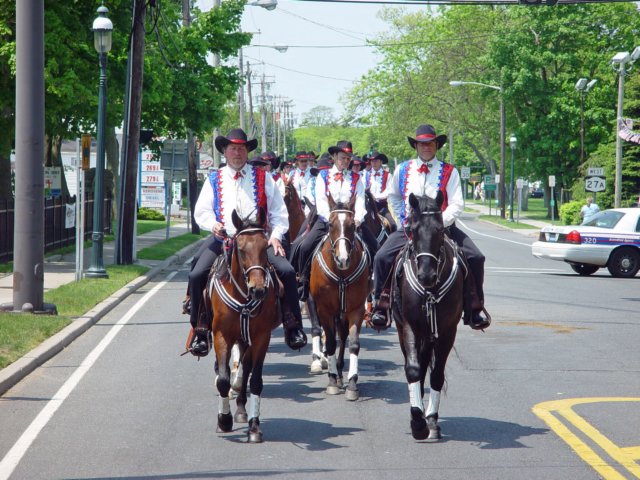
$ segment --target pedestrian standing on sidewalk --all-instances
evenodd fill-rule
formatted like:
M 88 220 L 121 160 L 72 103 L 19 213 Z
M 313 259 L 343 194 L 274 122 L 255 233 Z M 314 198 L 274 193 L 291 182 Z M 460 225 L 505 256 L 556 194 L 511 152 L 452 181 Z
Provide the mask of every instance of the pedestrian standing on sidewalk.
M 600 210 L 597 204 L 593 203 L 593 196 L 588 196 L 586 200 L 586 204 L 581 209 L 580 213 L 580 217 L 583 219 L 582 224 L 589 222 Z

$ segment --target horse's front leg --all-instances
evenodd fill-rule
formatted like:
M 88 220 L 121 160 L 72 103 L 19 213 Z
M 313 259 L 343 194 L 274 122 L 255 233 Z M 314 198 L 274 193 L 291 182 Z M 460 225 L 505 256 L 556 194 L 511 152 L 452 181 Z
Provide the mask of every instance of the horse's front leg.
M 268 337 L 266 343 L 256 341 L 252 346 L 252 362 L 250 368 L 250 395 L 247 414 L 249 418 L 248 443 L 261 443 L 263 440 L 263 434 L 260 425 L 260 413 L 261 393 L 263 389 L 263 367 L 269 343 Z M 245 370 L 245 376 L 249 376 L 249 371 Z
M 327 325 L 324 326 L 326 337 L 326 354 L 328 361 L 328 385 L 326 391 L 327 394 L 332 395 L 340 394 L 340 388 L 337 381 L 338 377 L 338 369 L 336 359 L 336 350 L 337 346 L 335 324 L 333 321 L 331 326 Z
M 219 406 L 217 428 L 217 433 L 231 432 L 233 425 L 233 419 L 230 410 L 230 402 L 229 398 L 230 386 L 230 370 L 229 366 L 230 350 L 229 345 L 219 330 L 214 333 L 214 342 L 216 355 L 217 371 L 218 374 L 215 381 L 219 394 Z
M 335 321 L 339 337 L 339 348 L 336 362 L 337 370 L 337 386 L 340 388 L 344 388 L 343 372 L 344 370 L 344 360 L 347 340 L 349 334 L 348 325 L 348 320 L 343 314 L 335 317 Z
M 349 362 L 348 383 L 345 392 L 345 396 L 347 400 L 354 401 L 359 398 L 359 392 L 357 387 L 358 375 L 358 357 L 360 349 L 359 336 L 361 323 L 364 313 L 364 309 L 359 309 L 349 316 L 349 351 L 350 355 Z
M 438 415 L 441 393 L 445 379 L 445 366 L 450 352 L 453 346 L 455 339 L 455 329 L 453 335 L 442 336 L 437 340 L 433 364 L 431 368 L 429 402 L 426 414 L 427 423 L 429 430 L 428 440 L 438 440 L 442 438 L 440 426 L 438 424 L 439 415 Z
M 417 440 L 423 440 L 428 437 L 429 431 L 425 417 L 424 412 L 423 396 L 424 372 L 426 368 L 421 365 L 416 338 L 412 323 L 408 321 L 402 326 L 400 339 L 405 357 L 405 375 L 407 379 L 410 403 L 410 408 L 411 420 L 410 424 L 413 438 Z M 411 312 L 403 312 L 406 318 L 410 318 Z

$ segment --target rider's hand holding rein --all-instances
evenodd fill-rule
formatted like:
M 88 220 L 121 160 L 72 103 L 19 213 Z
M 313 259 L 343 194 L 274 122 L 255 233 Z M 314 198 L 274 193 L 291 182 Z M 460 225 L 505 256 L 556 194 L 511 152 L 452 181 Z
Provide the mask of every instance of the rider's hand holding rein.
M 212 229 L 212 232 L 215 237 L 220 240 L 223 240 L 227 235 L 226 231 L 224 227 L 224 224 L 219 222 L 215 222 Z

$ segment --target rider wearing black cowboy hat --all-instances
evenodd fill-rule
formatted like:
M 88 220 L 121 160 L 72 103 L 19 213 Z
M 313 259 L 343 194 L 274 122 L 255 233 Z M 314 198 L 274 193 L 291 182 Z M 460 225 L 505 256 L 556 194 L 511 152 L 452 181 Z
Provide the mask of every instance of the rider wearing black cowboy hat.
M 446 135 L 437 135 L 433 125 L 421 125 L 417 129 L 415 138 L 408 137 L 409 144 L 417 151 L 417 158 L 404 162 L 395 169 L 389 188 L 388 199 L 389 205 L 399 220 L 398 230 L 392 233 L 376 255 L 374 261 L 374 310 L 370 320 L 374 328 L 381 329 L 388 327 L 390 323 L 388 316 L 389 301 L 388 280 L 397 254 L 408 241 L 405 232 L 406 222 L 409 217 L 410 207 L 408 201 L 409 194 L 425 195 L 427 189 L 441 191 L 444 196 L 442 212 L 444 226 L 448 227 L 449 235 L 461 248 L 469 265 L 469 274 L 465 282 L 465 294 L 470 296 L 472 315 L 470 326 L 475 329 L 484 329 L 490 325 L 490 317 L 484 309 L 484 299 L 483 286 L 485 257 L 467 235 L 455 225 L 455 220 L 463 212 L 463 200 L 458 171 L 451 165 L 440 161 L 436 156 L 438 150 L 443 146 L 447 139 Z M 488 315 L 484 318 L 482 312 Z
M 267 257 L 284 285 L 283 322 L 286 344 L 293 349 L 299 349 L 306 345 L 306 336 L 302 328 L 302 320 L 297 295 L 295 273 L 285 256 L 284 236 L 289 227 L 288 216 L 284 201 L 271 176 L 257 167 L 247 164 L 248 154 L 257 147 L 257 140 L 248 140 L 245 132 L 241 129 L 233 129 L 227 137 L 218 136 L 214 142 L 217 149 L 227 159 L 227 166 L 211 173 L 203 186 L 194 209 L 194 218 L 201 228 L 212 233 L 194 259 L 189 277 L 190 309 L 190 321 L 193 329 L 188 348 L 195 356 L 204 356 L 210 351 L 210 325 L 207 318 L 200 320 L 198 314 L 203 291 L 206 287 L 208 273 L 216 258 L 222 251 L 224 237 L 232 237 L 236 230 L 230 217 L 234 209 L 242 208 L 242 213 L 255 216 L 259 205 L 266 205 L 270 230 Z

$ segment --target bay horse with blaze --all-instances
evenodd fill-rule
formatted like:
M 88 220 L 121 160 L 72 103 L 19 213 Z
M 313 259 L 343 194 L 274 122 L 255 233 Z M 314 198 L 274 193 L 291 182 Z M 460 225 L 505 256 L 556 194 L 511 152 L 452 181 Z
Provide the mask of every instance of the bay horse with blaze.
M 232 430 L 234 420 L 239 423 L 249 423 L 248 442 L 253 443 L 262 442 L 262 432 L 260 426 L 260 403 L 263 386 L 263 367 L 272 331 L 279 323 L 280 316 L 277 294 L 267 255 L 268 241 L 264 227 L 266 223 L 266 213 L 263 208 L 258 208 L 257 221 L 241 220 L 235 210 L 232 215 L 233 223 L 238 231 L 226 247 L 227 253 L 219 256 L 212 270 L 207 287 L 212 313 L 212 330 L 216 359 L 216 385 L 220 395 L 217 432 L 228 432 Z M 244 373 L 237 401 L 236 415 L 232 418 L 230 410 L 229 391 L 231 387 L 229 362 L 234 344 L 239 345 L 241 366 Z M 248 385 L 250 392 L 248 413 L 246 407 Z
M 457 246 L 446 234 L 441 211 L 443 192 L 438 191 L 435 199 L 428 196 L 417 197 L 413 193 L 408 197 L 411 208 L 410 221 L 410 240 L 399 254 L 393 276 L 391 296 L 391 308 L 405 361 L 404 368 L 409 390 L 412 436 L 418 440 L 436 440 L 441 438 L 438 416 L 440 398 L 445 379 L 445 366 L 456 337 L 457 326 L 463 312 L 463 285 L 466 268 Z M 426 373 L 430 368 L 430 389 L 428 406 L 426 413 L 423 402 Z
M 358 357 L 360 349 L 359 337 L 365 309 L 365 301 L 370 289 L 370 260 L 363 242 L 356 234 L 356 227 L 354 218 L 355 194 L 347 204 L 336 203 L 329 194 L 328 199 L 330 208 L 329 231 L 312 256 L 309 298 L 316 301 L 309 303 L 316 308 L 310 308 L 310 316 L 316 316 L 326 335 L 325 348 L 327 357 L 329 361 L 328 370 L 329 383 L 326 390 L 327 394 L 338 394 L 343 384 L 344 357 L 347 337 L 349 340 L 349 361 L 348 384 L 346 388 L 345 395 L 348 400 L 355 401 L 359 396 L 357 385 L 358 377 Z M 336 358 L 337 341 L 336 334 L 340 337 L 339 351 Z

